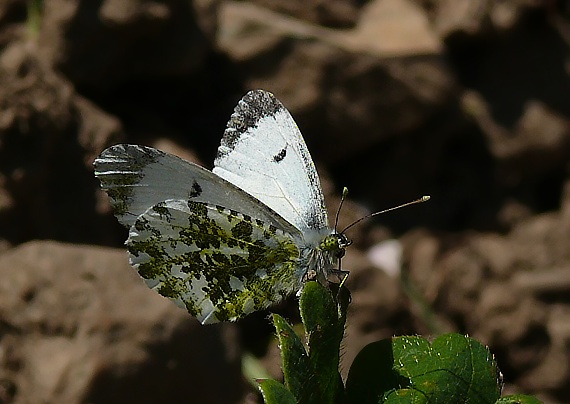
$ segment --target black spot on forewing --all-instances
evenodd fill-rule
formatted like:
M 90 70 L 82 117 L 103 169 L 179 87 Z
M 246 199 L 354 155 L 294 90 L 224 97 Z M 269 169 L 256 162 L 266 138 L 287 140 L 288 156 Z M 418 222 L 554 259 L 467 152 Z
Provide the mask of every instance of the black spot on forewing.
M 194 198 L 200 196 L 202 193 L 202 189 L 200 185 L 195 181 L 194 180 L 191 189 L 189 193 L 189 198 Z
M 254 90 L 247 93 L 239 102 L 229 120 L 223 137 L 221 143 L 222 149 L 227 148 L 231 150 L 234 148 L 242 134 L 252 128 L 257 127 L 259 120 L 265 117 L 274 115 L 285 107 L 271 93 L 261 90 Z M 224 153 L 218 150 L 218 158 Z
M 285 157 L 287 152 L 286 147 L 285 147 L 277 154 L 273 157 L 274 162 L 278 163 L 282 161 Z

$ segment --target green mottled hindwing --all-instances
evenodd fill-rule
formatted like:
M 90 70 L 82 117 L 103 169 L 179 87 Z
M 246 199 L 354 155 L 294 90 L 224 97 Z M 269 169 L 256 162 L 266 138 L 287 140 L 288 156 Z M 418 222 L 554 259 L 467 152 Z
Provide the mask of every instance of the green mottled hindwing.
M 247 215 L 208 203 L 183 200 L 168 200 L 154 205 L 137 218 L 130 231 L 127 243 L 131 263 L 145 280 L 147 285 L 187 310 L 204 324 L 237 319 L 280 301 L 287 295 L 301 287 L 305 269 L 299 267 L 300 251 L 292 235 Z

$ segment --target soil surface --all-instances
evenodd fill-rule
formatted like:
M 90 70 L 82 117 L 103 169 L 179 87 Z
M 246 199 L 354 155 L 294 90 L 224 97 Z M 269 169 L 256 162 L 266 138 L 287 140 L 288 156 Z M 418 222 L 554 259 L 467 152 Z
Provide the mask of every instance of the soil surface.
M 129 266 L 123 244 L 128 232 L 114 219 L 109 202 L 93 175 L 92 160 L 106 147 L 121 142 L 150 145 L 211 168 L 217 146 L 235 103 L 250 89 L 261 88 L 273 92 L 295 116 L 319 170 L 330 213 L 334 218 L 343 186 L 351 190 L 341 213 L 339 229 L 364 215 L 430 194 L 432 201 L 374 218 L 348 231 L 354 242 L 343 261 L 353 299 L 349 312 L 342 367 L 344 376 L 355 354 L 369 342 L 394 335 L 457 332 L 471 335 L 490 347 L 506 380 L 505 393 L 532 393 L 547 403 L 570 403 L 570 9 L 564 1 L 333 0 L 329 1 L 109 0 L 102 2 L 71 0 L 3 0 L 0 7 L 0 403 L 255 402 L 260 399 L 242 374 L 243 355 L 254 355 L 272 376 L 280 379 L 279 358 L 267 312 L 253 314 L 239 323 L 204 326 L 147 288 Z M 294 296 L 275 309 L 294 321 L 298 319 Z

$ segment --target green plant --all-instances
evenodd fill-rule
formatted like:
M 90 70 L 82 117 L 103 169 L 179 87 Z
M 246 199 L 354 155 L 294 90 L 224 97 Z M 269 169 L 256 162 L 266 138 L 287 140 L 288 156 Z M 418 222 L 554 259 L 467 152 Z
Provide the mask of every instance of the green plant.
M 43 8 L 42 0 L 27 0 L 27 19 L 26 24 L 27 30 L 30 36 L 35 37 L 38 35 L 40 28 L 42 16 L 42 6 Z
M 269 379 L 257 381 L 266 404 L 283 403 L 416 403 L 463 403 L 532 404 L 541 402 L 535 398 L 521 395 L 500 397 L 502 384 L 496 362 L 487 348 L 474 339 L 458 334 L 444 334 L 431 342 L 419 336 L 403 336 L 374 342 L 364 347 L 353 361 L 345 384 L 339 374 L 340 346 L 343 337 L 347 310 L 351 296 L 345 287 L 332 291 L 315 282 L 307 282 L 300 297 L 300 312 L 305 331 L 306 345 L 282 316 L 274 314 L 273 319 L 280 345 L 285 384 Z

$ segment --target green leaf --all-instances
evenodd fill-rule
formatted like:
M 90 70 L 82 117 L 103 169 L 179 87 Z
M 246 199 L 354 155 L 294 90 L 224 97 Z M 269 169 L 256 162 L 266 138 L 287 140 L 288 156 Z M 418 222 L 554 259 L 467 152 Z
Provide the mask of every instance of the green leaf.
M 338 371 L 340 346 L 343 335 L 347 309 L 350 298 L 348 291 L 343 288 L 333 294 L 330 289 L 324 287 L 316 282 L 307 282 L 304 287 L 300 300 L 300 309 L 308 344 L 307 350 L 290 325 L 279 315 L 274 314 L 273 318 L 280 344 L 285 384 L 299 403 L 340 403 L 344 401 L 344 386 L 340 375 Z
M 42 14 L 43 0 L 27 0 L 27 16 L 26 27 L 29 33 L 32 37 L 36 37 L 39 33 L 41 26 L 42 18 Z
M 295 404 L 297 403 L 293 395 L 284 385 L 277 381 L 269 379 L 259 381 L 259 388 L 266 404 Z
M 423 338 L 414 336 L 401 337 L 375 342 L 364 348 L 355 359 L 348 376 L 347 385 L 347 392 L 350 402 L 371 403 L 472 403 L 494 403 L 500 397 L 500 388 L 497 378 L 498 371 L 496 364 L 487 348 L 471 338 L 456 334 L 447 334 L 439 337 L 431 344 Z
M 307 394 L 305 391 L 308 386 L 306 381 L 311 379 L 312 370 L 308 355 L 302 342 L 293 329 L 282 317 L 277 314 L 273 314 L 273 321 L 276 329 L 281 351 L 285 384 L 297 399 Z
M 364 347 L 359 353 L 354 360 L 349 373 L 346 385 L 347 394 L 351 403 L 374 403 L 381 402 L 382 397 L 393 391 L 409 386 L 409 380 L 397 372 L 394 368 L 394 360 L 392 344 L 392 338 L 371 343 Z
M 304 287 L 300 300 L 300 311 L 308 341 L 310 363 L 313 370 L 313 379 L 311 385 L 310 396 L 305 396 L 308 402 L 335 403 L 342 402 L 344 395 L 344 385 L 338 371 L 340 358 L 340 347 L 344 332 L 346 317 L 346 310 L 349 304 L 350 296 L 346 287 L 334 292 L 317 282 L 308 282 Z
M 525 395 L 510 395 L 508 396 L 502 397 L 496 401 L 496 404 L 542 404 L 542 401 L 541 401 L 534 397 Z
M 258 380 L 268 379 L 272 377 L 269 373 L 261 363 L 259 359 L 252 354 L 247 352 L 242 355 L 241 361 L 242 365 L 242 374 L 247 381 L 252 384 L 253 388 L 258 388 Z

